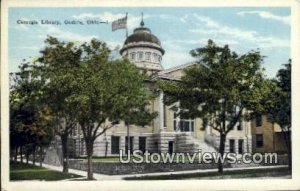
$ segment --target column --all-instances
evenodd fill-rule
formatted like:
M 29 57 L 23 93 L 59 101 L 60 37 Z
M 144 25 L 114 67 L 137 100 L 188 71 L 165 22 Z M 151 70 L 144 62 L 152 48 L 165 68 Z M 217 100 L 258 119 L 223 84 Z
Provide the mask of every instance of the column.
M 164 131 L 164 107 L 163 98 L 164 96 L 163 91 L 160 91 L 159 98 L 159 122 L 160 130 L 163 131 Z

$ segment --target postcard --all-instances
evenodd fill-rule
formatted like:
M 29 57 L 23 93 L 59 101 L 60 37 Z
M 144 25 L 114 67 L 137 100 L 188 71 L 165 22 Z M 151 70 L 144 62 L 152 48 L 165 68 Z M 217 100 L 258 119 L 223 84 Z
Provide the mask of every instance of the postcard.
M 83 1 L 3 1 L 1 13 L 1 190 L 198 190 L 299 190 L 299 131 L 297 127 L 299 111 L 299 79 L 297 73 L 299 69 L 299 1 L 233 1 L 229 3 L 221 1 L 171 1 L 167 2 L 151 1 Z

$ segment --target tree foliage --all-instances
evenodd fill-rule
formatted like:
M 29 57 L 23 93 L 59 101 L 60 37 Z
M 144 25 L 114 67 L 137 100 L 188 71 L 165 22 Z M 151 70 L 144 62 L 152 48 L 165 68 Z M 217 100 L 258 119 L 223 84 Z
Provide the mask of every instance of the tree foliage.
M 252 51 L 242 55 L 239 55 L 229 49 L 227 45 L 223 47 L 217 46 L 211 39 L 206 46 L 191 51 L 191 55 L 197 59 L 195 66 L 185 69 L 184 75 L 179 82 L 160 81 L 160 86 L 166 94 L 166 98 L 165 102 L 169 105 L 179 101 L 180 105 L 180 115 L 191 117 L 199 117 L 203 119 L 205 124 L 211 127 L 219 133 L 220 137 L 220 141 L 219 152 L 223 155 L 224 151 L 226 136 L 236 125 L 241 120 L 249 120 L 250 116 L 248 112 L 250 110 L 261 111 L 265 110 L 262 102 L 265 93 L 270 91 L 266 84 L 261 65 L 263 58 L 258 51 Z M 221 164 L 219 162 L 219 172 L 222 172 Z
M 32 78 L 32 70 L 26 61 L 20 65 L 20 72 L 11 75 L 10 88 L 10 144 L 11 148 L 20 148 L 21 152 L 20 154 L 22 159 L 22 152 L 23 148 L 27 148 L 27 150 L 35 154 L 35 150 L 36 146 L 42 147 L 49 144 L 53 136 L 53 132 L 51 127 L 53 118 L 51 111 L 42 101 L 42 92 L 40 91 L 41 83 L 37 81 Z
M 282 131 L 287 148 L 288 155 L 289 159 L 289 168 L 291 169 L 292 164 L 291 139 L 291 59 L 289 62 L 283 66 L 285 67 L 281 69 L 277 72 L 276 80 L 275 78 L 272 83 L 276 85 L 273 86 L 269 101 L 265 106 L 265 111 L 267 115 L 270 122 L 279 124 Z
M 85 44 L 81 47 L 84 53 L 84 56 L 76 74 L 77 91 L 72 94 L 69 98 L 70 102 L 74 103 L 76 112 L 76 118 L 82 129 L 85 140 L 87 151 L 89 168 L 88 169 L 88 178 L 92 180 L 92 171 L 91 158 L 93 154 L 93 145 L 96 138 L 104 133 L 110 128 L 115 125 L 117 121 L 123 120 L 132 124 L 148 124 L 154 115 L 144 109 L 150 102 L 151 94 L 144 85 L 144 80 L 146 80 L 147 76 L 140 73 L 135 66 L 126 59 L 122 60 L 109 60 L 110 51 L 104 42 L 93 40 L 89 43 Z M 140 119 L 142 113 L 144 118 Z
M 77 82 L 76 76 L 80 66 L 82 55 L 82 50 L 72 42 L 66 42 L 60 41 L 56 38 L 49 36 L 45 41 L 45 47 L 40 51 L 41 55 L 37 59 L 32 65 L 33 71 L 33 78 L 42 84 L 40 91 L 43 92 L 43 101 L 51 110 L 55 116 L 56 124 L 54 129 L 56 134 L 60 136 L 62 143 L 63 172 L 68 172 L 68 160 L 69 156 L 68 147 L 68 137 L 71 132 L 76 126 L 78 121 L 76 119 L 76 112 L 74 103 L 70 101 L 70 98 L 77 90 L 78 83 Z
M 67 143 L 69 134 L 78 123 L 83 133 L 88 157 L 88 178 L 92 180 L 92 166 L 93 144 L 96 139 L 119 121 L 123 120 L 131 124 L 146 125 L 156 116 L 146 109 L 152 97 L 151 92 L 146 89 L 144 82 L 148 77 L 137 70 L 137 68 L 126 59 L 118 60 L 110 60 L 110 51 L 104 42 L 93 39 L 88 43 L 77 45 L 73 43 L 60 41 L 53 37 L 48 37 L 45 42 L 47 46 L 41 51 L 41 55 L 36 61 L 33 66 L 33 77 L 42 84 L 41 89 L 43 93 L 43 100 L 49 107 L 57 119 L 59 128 L 56 129 L 56 133 L 61 136 L 63 149 L 64 169 L 68 167 L 68 150 Z

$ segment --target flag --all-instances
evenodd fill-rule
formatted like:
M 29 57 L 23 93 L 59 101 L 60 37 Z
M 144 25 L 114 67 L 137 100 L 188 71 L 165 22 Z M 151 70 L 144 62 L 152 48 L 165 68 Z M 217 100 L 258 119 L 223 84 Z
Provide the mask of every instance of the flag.
M 118 30 L 119 29 L 123 29 L 127 27 L 127 16 L 123 18 L 121 18 L 112 22 L 112 31 Z

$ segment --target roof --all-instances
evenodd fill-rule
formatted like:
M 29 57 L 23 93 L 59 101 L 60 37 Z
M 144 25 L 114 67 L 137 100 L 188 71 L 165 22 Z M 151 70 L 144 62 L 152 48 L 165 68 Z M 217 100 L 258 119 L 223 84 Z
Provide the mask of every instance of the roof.
M 161 46 L 161 42 L 160 41 L 155 35 L 151 34 L 151 33 L 150 29 L 143 27 L 139 27 L 134 30 L 134 33 L 127 38 L 124 44 L 127 44 L 133 42 L 141 42 L 139 41 L 149 42 L 157 44 Z
M 186 68 L 197 64 L 196 62 L 191 62 L 177 66 L 161 71 L 157 73 L 156 74 L 156 75 L 151 78 L 154 80 L 160 79 L 176 81 L 180 81 L 180 77 L 176 77 L 169 75 L 169 73 L 179 70 L 181 70 Z
M 170 68 L 162 71 L 158 73 L 158 75 L 162 75 L 167 74 L 171 72 L 178 71 L 176 70 L 185 69 L 185 68 L 198 64 L 195 62 L 188 62 L 188 63 L 180 65 L 173 67 Z
M 161 42 L 160 41 L 156 36 L 152 34 L 150 29 L 142 26 L 135 29 L 134 28 L 134 33 L 132 34 L 126 39 L 122 48 L 120 51 L 120 54 L 122 54 L 126 49 L 134 47 L 146 47 L 153 48 L 159 50 L 163 55 L 165 51 L 164 50 L 161 46 Z M 141 43 L 145 43 L 144 45 Z

